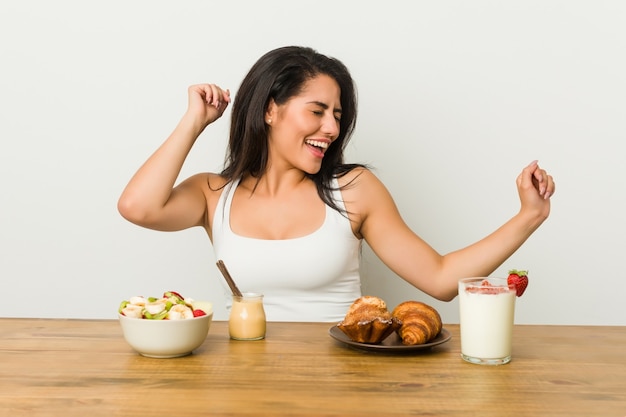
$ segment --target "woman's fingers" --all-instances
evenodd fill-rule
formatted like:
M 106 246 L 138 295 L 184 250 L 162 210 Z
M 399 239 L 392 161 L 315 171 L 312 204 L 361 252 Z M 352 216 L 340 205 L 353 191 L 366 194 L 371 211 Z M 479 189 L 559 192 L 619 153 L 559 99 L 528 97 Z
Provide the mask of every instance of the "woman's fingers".
M 188 114 L 196 118 L 202 125 L 206 126 L 219 118 L 224 112 L 231 100 L 230 95 L 230 91 L 221 89 L 218 85 L 206 83 L 202 84 L 191 85 L 188 89 Z
M 555 193 L 555 184 L 552 176 L 547 173 L 547 171 L 539 167 L 538 162 L 535 160 L 525 167 L 518 177 L 517 180 L 518 187 L 523 188 L 527 187 L 531 184 L 537 191 L 539 195 L 546 199 L 550 198 Z
M 226 105 L 231 101 L 230 96 L 230 90 L 223 90 L 215 84 L 197 84 L 189 87 L 189 92 L 190 96 L 196 94 L 200 96 L 206 104 L 214 107 L 219 109 L 222 105 Z
M 229 95 L 228 95 L 218 86 L 214 84 L 207 84 L 205 90 L 207 92 L 205 98 L 206 103 L 215 107 L 215 108 L 219 108 L 222 103 L 226 103 L 229 99 Z

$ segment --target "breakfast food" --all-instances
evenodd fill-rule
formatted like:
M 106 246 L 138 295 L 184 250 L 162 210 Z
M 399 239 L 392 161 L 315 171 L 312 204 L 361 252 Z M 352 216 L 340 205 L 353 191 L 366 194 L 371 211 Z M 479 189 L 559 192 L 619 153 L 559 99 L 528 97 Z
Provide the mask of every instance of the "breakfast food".
M 427 343 L 436 337 L 440 332 L 442 328 L 442 322 L 439 314 L 436 309 L 422 302 L 414 301 L 406 301 L 399 304 L 392 312 L 392 316 L 402 322 L 402 326 L 396 330 L 404 345 L 417 345 Z
M 415 345 L 424 344 L 434 339 L 442 331 L 442 320 L 437 310 L 430 305 L 417 301 L 406 301 L 401 303 L 390 313 L 384 300 L 374 296 L 361 296 L 351 305 L 343 321 L 336 325 L 354 342 L 376 344 L 381 342 L 395 331 L 404 345 Z
M 186 299 L 178 293 L 173 291 L 166 291 L 161 298 L 150 297 L 146 298 L 142 296 L 134 296 L 127 300 L 122 301 L 119 307 L 118 312 L 126 317 L 155 320 L 174 320 L 187 319 L 207 315 L 210 306 L 204 305 L 200 308 L 191 298 Z
M 506 363 L 510 361 L 512 349 L 512 338 L 516 297 L 516 289 L 503 278 L 483 278 L 477 277 L 460 280 L 458 293 L 459 299 L 461 348 L 462 359 L 472 363 L 480 363 L 496 365 Z
M 507 280 L 508 286 L 513 286 L 516 290 L 516 294 L 518 298 L 523 294 L 526 289 L 528 285 L 528 271 L 524 270 L 510 270 Z
M 259 340 L 265 338 L 267 326 L 266 321 L 267 321 L 263 303 L 263 295 L 258 293 L 243 293 L 242 296 L 233 295 L 228 324 L 230 337 L 235 340 Z
M 390 313 L 384 301 L 378 297 L 365 295 L 359 298 L 352 303 L 344 319 L 336 326 L 342 331 L 352 340 L 359 343 L 378 344 L 401 326 L 401 322 Z

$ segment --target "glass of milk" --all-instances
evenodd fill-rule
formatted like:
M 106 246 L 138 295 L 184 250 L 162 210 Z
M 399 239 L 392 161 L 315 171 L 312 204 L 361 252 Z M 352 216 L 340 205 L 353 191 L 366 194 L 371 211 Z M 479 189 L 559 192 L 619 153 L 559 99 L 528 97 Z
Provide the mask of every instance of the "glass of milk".
M 259 340 L 264 338 L 266 333 L 266 317 L 263 305 L 263 295 L 258 293 L 244 292 L 241 297 L 233 295 L 232 305 L 229 318 L 229 334 L 232 339 L 239 340 Z
M 514 288 L 510 288 L 506 278 L 476 277 L 461 279 L 459 283 L 460 330 L 461 338 L 461 355 L 464 360 L 475 364 L 492 365 L 499 365 L 508 363 L 511 359 L 516 292 Z

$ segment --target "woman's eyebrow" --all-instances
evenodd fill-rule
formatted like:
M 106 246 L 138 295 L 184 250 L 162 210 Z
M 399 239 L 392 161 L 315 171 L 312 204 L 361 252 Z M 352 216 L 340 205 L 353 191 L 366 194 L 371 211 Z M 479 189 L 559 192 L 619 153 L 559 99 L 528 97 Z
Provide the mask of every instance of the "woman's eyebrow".
M 319 101 L 314 101 L 316 100 L 308 102 L 306 103 L 309 104 L 313 104 L 318 106 L 324 109 L 328 109 L 329 107 L 327 104 Z M 335 113 L 342 113 L 342 112 L 341 108 L 336 108 L 332 110 Z

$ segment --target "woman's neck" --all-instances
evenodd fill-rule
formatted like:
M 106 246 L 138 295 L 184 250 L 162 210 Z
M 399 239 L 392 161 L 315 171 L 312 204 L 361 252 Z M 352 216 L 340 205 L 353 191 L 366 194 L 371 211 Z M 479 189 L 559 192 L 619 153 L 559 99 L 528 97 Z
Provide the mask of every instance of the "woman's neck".
M 285 193 L 291 193 L 295 190 L 300 188 L 304 185 L 309 186 L 314 182 L 302 171 L 294 168 L 281 170 L 269 168 L 261 177 L 245 176 L 239 184 L 252 193 L 259 193 L 268 196 L 278 196 Z

